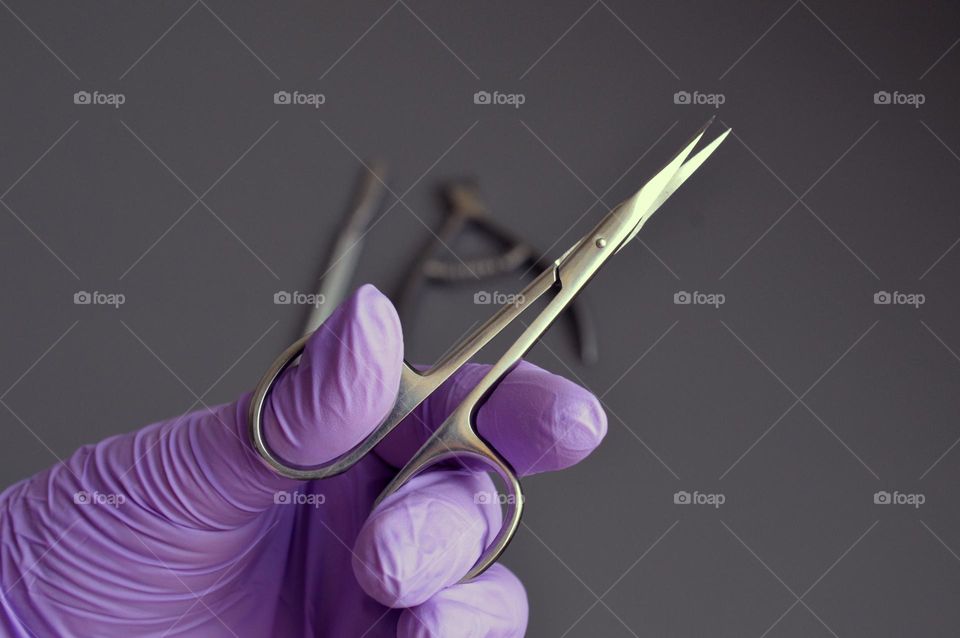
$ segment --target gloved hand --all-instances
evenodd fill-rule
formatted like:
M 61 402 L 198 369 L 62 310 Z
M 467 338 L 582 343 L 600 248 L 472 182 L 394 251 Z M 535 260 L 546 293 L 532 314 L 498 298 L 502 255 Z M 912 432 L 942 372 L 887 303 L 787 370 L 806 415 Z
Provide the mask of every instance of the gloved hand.
M 501 526 L 497 500 L 477 496 L 495 491 L 487 475 L 441 469 L 421 475 L 371 513 L 372 503 L 385 484 L 484 373 L 486 366 L 469 365 L 440 389 L 361 462 L 343 475 L 322 481 L 300 482 L 279 476 L 265 466 L 250 446 L 247 429 L 248 394 L 237 402 L 194 413 L 81 448 L 64 463 L 7 489 L 0 497 L 0 549 L 2 553 L 2 628 L 10 636 L 334 636 L 339 637 L 522 636 L 528 615 L 524 586 L 500 564 L 468 584 L 457 584 Z M 288 369 L 275 386 L 265 410 L 265 435 L 271 448 L 289 463 L 318 464 L 344 453 L 369 433 L 390 408 L 398 389 L 402 356 L 401 326 L 391 303 L 372 286 L 362 287 L 311 338 L 298 367 Z M 595 397 L 573 383 L 523 363 L 505 378 L 478 414 L 478 429 L 522 475 L 564 468 L 584 458 L 604 437 L 607 421 Z

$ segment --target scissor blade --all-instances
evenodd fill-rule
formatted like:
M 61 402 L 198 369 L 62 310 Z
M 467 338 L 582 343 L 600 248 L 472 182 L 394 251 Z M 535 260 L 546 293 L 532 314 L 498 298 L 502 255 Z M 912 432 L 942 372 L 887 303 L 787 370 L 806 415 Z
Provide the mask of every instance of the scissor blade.
M 652 178 L 647 182 L 630 198 L 618 206 L 604 218 L 603 224 L 612 218 L 616 219 L 620 228 L 630 228 L 629 232 L 612 253 L 615 254 L 634 237 L 649 215 L 659 207 L 685 179 L 697 169 L 719 142 L 716 141 L 692 158 L 697 163 L 675 183 L 677 174 L 681 171 L 690 154 L 714 120 L 712 116 L 694 135 L 682 149 Z M 589 235 L 577 241 L 554 262 L 559 267 L 590 237 Z M 721 141 L 725 134 L 717 138 Z
M 617 252 L 634 239 L 646 222 L 679 187 L 698 169 L 725 139 L 732 130 L 728 128 L 713 141 L 687 160 L 674 175 L 670 183 L 659 195 L 644 217 L 624 242 L 618 247 Z
M 637 229 L 656 205 L 662 194 L 671 184 L 675 176 L 714 119 L 712 117 L 699 129 L 685 146 L 656 174 L 647 182 L 628 200 L 617 210 L 610 214 L 625 215 L 624 222 L 631 230 L 627 238 L 618 246 L 618 250 L 630 238 L 635 234 Z

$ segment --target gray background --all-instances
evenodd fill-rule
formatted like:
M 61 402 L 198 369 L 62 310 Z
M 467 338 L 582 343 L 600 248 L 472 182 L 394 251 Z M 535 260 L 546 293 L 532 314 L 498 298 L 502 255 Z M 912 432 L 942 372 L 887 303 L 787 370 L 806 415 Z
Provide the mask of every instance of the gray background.
M 829 2 L 494 2 L 230 3 L 221 1 L 57 3 L 0 1 L 0 137 L 0 294 L 3 298 L 1 475 L 7 485 L 63 458 L 78 446 L 207 403 L 226 402 L 251 387 L 269 361 L 296 335 L 306 310 L 272 303 L 276 290 L 311 290 L 363 157 L 388 159 L 394 204 L 370 232 L 357 279 L 394 291 L 400 271 L 442 217 L 435 188 L 444 178 L 477 174 L 493 213 L 554 255 L 639 184 L 712 112 L 736 133 L 587 291 L 601 328 L 602 364 L 589 368 L 579 365 L 565 328 L 554 330 L 530 355 L 536 363 L 577 378 L 602 397 L 611 420 L 607 441 L 586 463 L 562 474 L 529 478 L 526 524 L 505 559 L 529 587 L 533 636 L 952 636 L 960 632 L 960 525 L 954 488 L 960 471 L 958 277 L 960 269 L 958 74 L 960 10 L 955 3 Z M 424 296 L 416 325 L 405 326 L 411 359 L 429 360 L 491 309 L 473 304 L 470 287 Z M 273 104 L 275 90 L 322 92 L 328 101 L 319 109 Z M 73 305 L 77 290 L 124 293 L 122 308 Z M 77 90 L 125 94 L 122 108 L 73 104 Z M 525 94 L 522 108 L 473 104 L 477 90 Z M 677 490 L 725 494 L 722 508 L 672 503 Z M 672 303 L 680 290 L 723 293 L 721 308 Z M 923 507 L 873 504 L 877 490 L 924 494 Z M 721 108 L 673 103 L 679 90 L 724 94 Z M 922 307 L 873 304 L 881 290 L 925 294 Z M 926 96 L 922 107 L 873 103 L 880 90 Z M 522 283 L 507 277 L 493 289 L 514 292 Z

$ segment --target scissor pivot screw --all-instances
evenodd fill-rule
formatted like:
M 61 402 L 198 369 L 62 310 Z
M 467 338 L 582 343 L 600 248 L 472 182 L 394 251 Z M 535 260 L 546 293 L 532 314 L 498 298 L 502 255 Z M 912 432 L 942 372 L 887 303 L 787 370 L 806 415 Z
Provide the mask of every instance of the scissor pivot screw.
M 601 237 L 596 239 L 595 244 L 598 248 L 603 248 L 607 245 L 607 241 L 603 238 Z

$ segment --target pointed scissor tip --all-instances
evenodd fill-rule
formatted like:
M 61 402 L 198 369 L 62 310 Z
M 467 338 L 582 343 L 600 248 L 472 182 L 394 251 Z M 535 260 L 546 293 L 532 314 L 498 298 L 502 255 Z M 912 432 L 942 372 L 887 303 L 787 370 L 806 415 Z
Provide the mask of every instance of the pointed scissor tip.
M 716 121 L 717 115 L 715 114 L 710 116 L 708 120 L 700 127 L 699 132 L 704 132 Z
M 716 115 L 712 115 L 701 127 L 700 126 L 688 142 L 689 148 L 685 149 L 688 153 L 691 149 L 692 151 L 692 146 L 695 146 L 697 141 L 703 136 L 708 128 L 712 125 L 716 118 Z
M 703 134 L 714 122 L 716 118 L 716 115 L 712 115 L 697 131 L 693 137 L 697 137 Z

